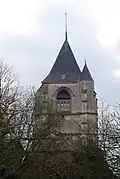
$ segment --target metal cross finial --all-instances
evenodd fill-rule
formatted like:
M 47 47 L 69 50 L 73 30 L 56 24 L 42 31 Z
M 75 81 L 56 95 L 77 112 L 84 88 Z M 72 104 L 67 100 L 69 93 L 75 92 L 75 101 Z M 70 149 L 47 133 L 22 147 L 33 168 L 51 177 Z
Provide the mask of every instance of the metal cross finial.
M 65 38 L 67 41 L 67 12 L 65 12 Z
M 86 66 L 86 61 L 87 57 L 85 55 L 84 60 L 85 60 L 85 64 Z

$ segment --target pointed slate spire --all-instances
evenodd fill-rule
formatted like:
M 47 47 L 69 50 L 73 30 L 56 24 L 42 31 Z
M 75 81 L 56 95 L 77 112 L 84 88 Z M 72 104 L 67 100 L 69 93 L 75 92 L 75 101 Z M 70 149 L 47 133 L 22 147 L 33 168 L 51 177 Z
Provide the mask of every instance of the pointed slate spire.
M 54 64 L 49 74 L 42 82 L 42 83 L 47 84 L 54 83 L 52 84 L 67 83 L 77 83 L 80 78 L 81 72 L 75 58 L 71 48 L 68 42 L 67 31 L 67 14 L 65 13 L 66 24 L 65 35 L 65 40 L 60 51 Z
M 69 44 L 66 38 L 65 40 L 60 51 L 54 64 L 49 74 L 49 75 L 41 82 L 45 84 L 45 83 L 49 84 L 51 83 L 55 84 L 64 83 L 75 83 L 79 81 L 77 80 L 80 80 L 81 71 L 80 70 L 73 53 Z
M 85 64 L 83 70 L 81 74 L 81 78 L 82 82 L 83 80 L 87 81 L 91 81 L 94 82 L 94 81 L 91 75 L 86 63 L 86 58 L 85 60 Z

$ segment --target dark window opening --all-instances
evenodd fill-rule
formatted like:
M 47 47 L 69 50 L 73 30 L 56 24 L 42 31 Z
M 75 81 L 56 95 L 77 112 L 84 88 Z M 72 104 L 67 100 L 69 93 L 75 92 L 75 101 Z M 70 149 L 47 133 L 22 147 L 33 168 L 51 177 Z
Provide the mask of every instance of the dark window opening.
M 68 92 L 66 90 L 62 90 L 58 93 L 57 98 L 57 100 L 70 100 L 70 96 Z
M 65 90 L 61 90 L 57 95 L 56 108 L 57 111 L 70 111 L 70 97 L 69 93 Z

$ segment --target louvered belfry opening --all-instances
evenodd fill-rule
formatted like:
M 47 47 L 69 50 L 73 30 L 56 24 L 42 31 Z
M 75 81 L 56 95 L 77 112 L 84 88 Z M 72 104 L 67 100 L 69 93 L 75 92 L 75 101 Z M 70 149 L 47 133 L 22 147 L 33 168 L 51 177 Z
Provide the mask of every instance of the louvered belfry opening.
M 56 110 L 59 111 L 70 111 L 70 103 L 71 99 L 70 95 L 66 90 L 63 89 L 59 92 L 58 93 L 56 99 Z

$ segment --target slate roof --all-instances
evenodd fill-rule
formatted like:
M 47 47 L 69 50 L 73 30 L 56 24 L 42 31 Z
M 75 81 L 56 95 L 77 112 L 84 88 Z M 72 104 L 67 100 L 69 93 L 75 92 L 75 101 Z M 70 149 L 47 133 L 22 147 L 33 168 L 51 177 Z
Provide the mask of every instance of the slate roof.
M 68 41 L 66 35 L 66 38 L 59 53 L 55 62 L 50 72 L 46 78 L 41 82 L 44 84 L 50 84 L 69 83 L 74 83 L 79 82 L 77 81 L 81 79 L 80 78 L 81 72 L 79 67 L 77 63 L 75 58 Z
M 94 82 L 94 81 L 87 66 L 86 61 L 82 72 L 81 73 L 81 81 L 86 80 L 86 81 L 90 81 Z

